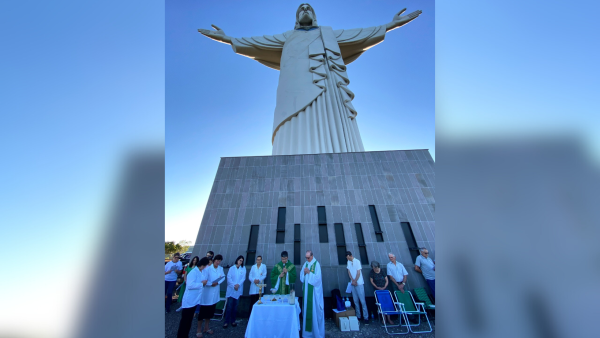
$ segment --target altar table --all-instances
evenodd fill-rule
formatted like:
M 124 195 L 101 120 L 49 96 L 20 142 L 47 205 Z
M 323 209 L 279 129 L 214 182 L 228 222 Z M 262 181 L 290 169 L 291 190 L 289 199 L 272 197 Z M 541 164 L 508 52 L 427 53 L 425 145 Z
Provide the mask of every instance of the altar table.
M 301 312 L 297 296 L 295 301 L 295 305 L 291 305 L 287 302 L 275 302 L 271 301 L 272 297 L 267 296 L 262 299 L 263 304 L 259 304 L 255 303 L 251 314 L 245 334 L 245 338 L 261 338 L 284 337 L 297 338 L 300 336 L 299 332 L 301 328 L 299 318 Z

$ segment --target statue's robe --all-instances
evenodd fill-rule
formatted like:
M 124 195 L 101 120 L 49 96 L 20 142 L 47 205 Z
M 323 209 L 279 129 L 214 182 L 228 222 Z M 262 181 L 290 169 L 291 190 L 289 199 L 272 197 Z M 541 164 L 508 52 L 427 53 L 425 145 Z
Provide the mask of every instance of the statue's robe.
M 325 338 L 325 333 L 324 304 L 322 280 L 321 266 L 314 257 L 312 262 L 305 262 L 301 269 L 300 279 L 303 284 L 303 310 L 302 337 L 305 338 L 318 337 Z M 305 275 L 303 270 L 308 267 L 309 273 Z
M 232 48 L 237 53 L 251 58 L 269 67 L 280 71 L 272 135 L 273 155 L 303 154 L 364 151 L 356 120 L 357 113 L 351 102 L 355 95 L 346 87 L 350 83 L 346 70 L 346 65 L 354 61 L 366 50 L 383 41 L 386 30 L 386 25 L 361 29 L 341 30 L 334 30 L 330 27 L 320 26 L 309 30 L 299 29 L 272 36 L 259 36 L 248 38 L 232 38 Z
M 281 295 L 285 295 L 290 293 L 290 285 L 293 285 L 296 281 L 296 270 L 295 265 L 288 261 L 285 266 L 288 272 L 284 277 L 278 277 L 283 271 L 284 265 L 280 260 L 273 268 L 270 275 L 271 283 L 271 287 L 274 288 L 279 279 L 279 286 L 277 291 L 275 294 Z

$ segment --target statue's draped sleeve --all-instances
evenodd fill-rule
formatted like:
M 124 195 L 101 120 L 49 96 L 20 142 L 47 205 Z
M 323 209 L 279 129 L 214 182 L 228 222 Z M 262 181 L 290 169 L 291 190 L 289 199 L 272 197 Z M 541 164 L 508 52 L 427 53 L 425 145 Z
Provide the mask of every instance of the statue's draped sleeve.
M 332 31 L 336 37 L 344 63 L 347 65 L 354 61 L 368 49 L 382 42 L 384 39 L 386 31 L 386 25 L 381 25 L 372 27 L 343 30 L 344 29 Z
M 290 31 L 282 34 L 248 37 L 236 38 L 231 38 L 231 46 L 236 53 L 253 59 L 268 67 L 278 70 L 280 70 L 280 62 L 284 44 L 288 36 L 294 31 Z

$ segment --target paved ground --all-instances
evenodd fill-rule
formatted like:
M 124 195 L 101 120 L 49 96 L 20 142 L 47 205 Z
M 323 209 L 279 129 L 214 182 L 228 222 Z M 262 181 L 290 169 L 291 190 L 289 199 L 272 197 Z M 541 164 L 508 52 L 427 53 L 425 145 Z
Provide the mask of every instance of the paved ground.
M 372 321 L 367 325 L 360 324 L 360 331 L 341 332 L 337 326 L 333 323 L 332 319 L 325 319 L 326 338 L 333 338 L 368 337 L 376 337 L 380 338 L 387 335 L 385 330 L 380 324 L 376 324 Z M 215 338 L 243 338 L 248 321 L 248 319 L 238 319 L 236 328 L 231 327 L 227 329 L 222 328 L 223 322 L 211 321 L 211 328 L 215 333 L 212 335 L 205 334 L 204 337 Z M 179 322 L 181 317 L 180 313 L 175 312 L 176 306 L 175 304 L 170 314 L 165 314 L 165 338 L 176 338 Z M 432 333 L 420 334 L 412 334 L 402 335 L 402 337 L 418 338 L 433 338 L 435 335 L 435 321 L 430 318 L 431 325 L 433 329 Z M 197 329 L 197 320 L 194 320 L 189 338 L 196 338 L 195 334 Z M 421 325 L 419 329 L 423 330 L 426 326 Z

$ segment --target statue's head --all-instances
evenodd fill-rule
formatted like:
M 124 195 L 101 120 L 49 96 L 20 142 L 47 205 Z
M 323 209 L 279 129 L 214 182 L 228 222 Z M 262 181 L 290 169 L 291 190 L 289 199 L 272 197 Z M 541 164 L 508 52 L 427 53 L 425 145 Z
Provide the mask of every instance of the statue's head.
M 318 26 L 317 22 L 317 18 L 313 8 L 308 3 L 304 3 L 299 6 L 296 14 L 296 18 L 295 29 L 302 28 L 309 28 Z

